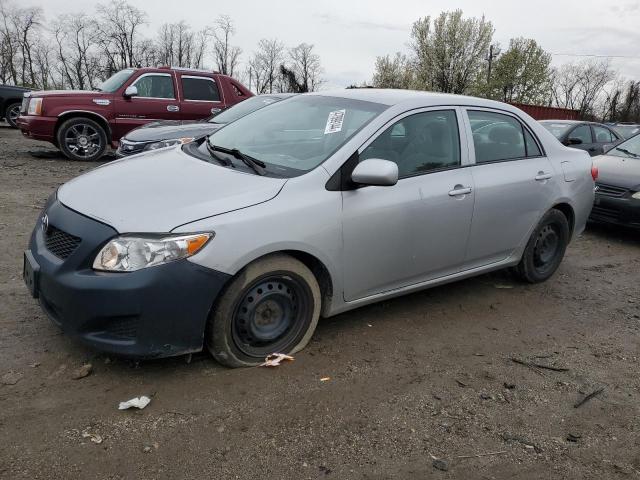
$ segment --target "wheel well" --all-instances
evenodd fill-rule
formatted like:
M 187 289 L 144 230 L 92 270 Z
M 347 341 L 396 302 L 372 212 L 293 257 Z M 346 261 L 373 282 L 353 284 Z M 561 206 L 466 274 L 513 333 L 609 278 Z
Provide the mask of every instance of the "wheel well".
M 321 315 L 324 317 L 330 306 L 333 293 L 333 286 L 331 277 L 327 268 L 321 261 L 314 256 L 305 252 L 294 250 L 288 250 L 280 252 L 294 257 L 308 267 L 317 279 L 321 291 L 322 301 Z
M 111 142 L 111 132 L 110 127 L 103 117 L 99 115 L 89 112 L 70 112 L 60 116 L 56 124 L 54 132 L 54 138 L 57 144 L 57 139 L 58 131 L 61 125 L 67 120 L 74 118 L 88 118 L 95 121 L 102 126 L 105 132 L 107 139 L 107 143 Z
M 569 225 L 570 231 L 570 239 L 573 234 L 575 218 L 575 214 L 572 207 L 566 203 L 561 203 L 554 206 L 553 208 L 557 210 L 564 214 L 566 218 Z

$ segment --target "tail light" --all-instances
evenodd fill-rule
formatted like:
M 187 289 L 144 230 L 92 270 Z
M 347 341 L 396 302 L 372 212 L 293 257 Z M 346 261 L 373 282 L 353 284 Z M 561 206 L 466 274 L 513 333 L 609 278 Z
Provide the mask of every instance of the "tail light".
M 598 166 L 592 165 L 591 171 L 591 175 L 594 181 L 596 181 L 599 175 L 599 171 L 597 167 Z

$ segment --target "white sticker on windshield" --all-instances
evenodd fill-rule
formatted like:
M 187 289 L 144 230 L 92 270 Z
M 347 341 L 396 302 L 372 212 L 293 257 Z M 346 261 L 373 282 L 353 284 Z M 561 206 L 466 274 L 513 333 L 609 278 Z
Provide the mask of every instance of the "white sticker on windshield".
M 333 111 L 329 113 L 324 133 L 325 135 L 328 134 L 340 132 L 342 128 L 346 110 L 342 109 L 344 110 Z

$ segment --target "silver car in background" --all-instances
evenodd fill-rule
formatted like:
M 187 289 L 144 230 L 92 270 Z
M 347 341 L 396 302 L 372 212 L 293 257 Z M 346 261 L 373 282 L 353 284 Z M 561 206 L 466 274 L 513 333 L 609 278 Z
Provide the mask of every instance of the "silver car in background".
M 100 167 L 63 185 L 46 205 L 25 253 L 24 278 L 46 313 L 66 331 L 90 345 L 109 352 L 136 357 L 157 357 L 193 352 L 205 347 L 223 364 L 235 367 L 259 364 L 269 353 L 297 353 L 309 342 L 320 316 L 327 317 L 367 304 L 509 266 L 526 282 L 547 280 L 557 270 L 569 241 L 583 231 L 594 200 L 594 175 L 590 158 L 585 152 L 564 147 L 548 131 L 516 107 L 478 98 L 393 90 L 354 89 L 301 95 L 246 116 L 195 143 L 145 153 Z

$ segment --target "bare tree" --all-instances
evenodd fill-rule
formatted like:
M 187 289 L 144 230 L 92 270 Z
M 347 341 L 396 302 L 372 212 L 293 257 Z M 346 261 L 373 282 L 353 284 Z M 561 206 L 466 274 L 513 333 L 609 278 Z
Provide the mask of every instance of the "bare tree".
M 232 19 L 226 15 L 221 15 L 215 21 L 214 34 L 213 32 L 214 44 L 213 52 L 217 70 L 221 73 L 226 75 L 233 76 L 237 68 L 240 55 L 242 51 L 239 47 L 230 45 L 231 38 L 235 32 L 235 28 Z
M 113 0 L 108 4 L 98 4 L 97 9 L 99 22 L 98 27 L 100 35 L 100 44 L 107 61 L 106 70 L 108 74 L 126 67 L 142 64 L 142 60 L 149 58 L 150 42 L 141 42 L 141 29 L 147 22 L 147 14 L 124 0 Z
M 100 68 L 98 57 L 98 30 L 94 22 L 84 12 L 79 14 L 61 15 L 53 22 L 53 33 L 56 45 L 57 69 L 64 82 L 72 88 L 84 89 L 95 87 L 96 79 L 99 74 Z
M 324 81 L 320 77 L 323 71 L 321 64 L 319 55 L 313 52 L 314 44 L 302 43 L 290 49 L 288 53 L 289 66 L 285 68 L 289 70 L 295 75 L 301 92 L 316 91 Z
M 572 63 L 564 65 L 554 72 L 552 80 L 552 94 L 554 103 L 559 107 L 579 110 L 581 117 L 592 118 L 596 116 L 596 104 L 606 85 L 614 79 L 616 73 L 611 69 L 608 61 L 601 61 L 587 60 L 580 63 Z
M 250 77 L 255 87 L 257 93 L 272 93 L 275 91 L 281 91 L 285 89 L 279 69 L 284 59 L 284 44 L 280 41 L 276 39 L 261 39 L 258 45 L 258 48 L 253 54 L 249 61 Z

